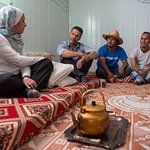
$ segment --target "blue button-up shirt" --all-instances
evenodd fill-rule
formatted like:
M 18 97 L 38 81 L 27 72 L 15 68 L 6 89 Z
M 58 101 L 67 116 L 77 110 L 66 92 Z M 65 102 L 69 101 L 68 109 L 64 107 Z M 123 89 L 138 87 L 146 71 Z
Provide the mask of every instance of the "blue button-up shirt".
M 77 42 L 77 44 L 75 48 L 74 47 L 73 51 L 86 53 L 90 53 L 94 51 L 93 49 L 83 44 L 84 43 Z M 61 54 L 65 51 L 63 50 L 69 49 L 67 50 L 71 50 L 70 44 L 69 41 L 65 41 L 61 43 L 60 43 L 57 48 L 57 52 L 60 57 L 61 57 Z M 73 57 L 73 59 L 78 59 L 78 57 Z

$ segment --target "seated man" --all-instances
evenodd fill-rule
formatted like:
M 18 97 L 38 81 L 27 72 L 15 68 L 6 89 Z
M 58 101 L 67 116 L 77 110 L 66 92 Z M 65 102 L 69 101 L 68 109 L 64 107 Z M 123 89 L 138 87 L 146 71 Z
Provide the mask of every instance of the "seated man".
M 108 35 L 104 34 L 102 36 L 107 42 L 108 43 L 101 47 L 100 47 L 98 51 L 98 56 L 99 58 L 97 62 L 97 68 L 96 73 L 97 77 L 105 79 L 109 82 L 118 82 L 116 81 L 120 78 L 123 78 L 127 76 L 131 73 L 131 69 L 132 68 L 128 67 L 127 57 L 125 50 L 121 47 L 117 45 L 121 45 L 123 42 L 123 41 L 119 36 L 119 32 L 116 30 L 112 30 Z M 118 61 L 121 60 L 122 64 L 119 68 Z
M 83 33 L 83 32 L 82 28 L 76 26 L 72 28 L 69 37 L 69 41 L 65 41 L 58 45 L 57 52 L 58 54 L 61 58 L 61 63 L 70 64 L 72 64 L 74 67 L 74 71 L 69 75 L 74 78 L 79 78 L 81 82 L 87 82 L 86 77 L 85 77 L 89 70 L 92 64 L 93 59 L 95 59 L 97 58 L 97 54 L 94 50 L 87 46 L 86 47 L 83 43 L 77 42 L 80 40 Z
M 134 83 L 137 84 L 143 84 L 150 81 L 150 33 L 148 32 L 144 32 L 141 36 L 140 43 L 140 47 L 134 49 L 131 53 L 130 57 L 131 61 L 131 64 L 133 71 L 130 76 L 133 78 L 134 78 Z

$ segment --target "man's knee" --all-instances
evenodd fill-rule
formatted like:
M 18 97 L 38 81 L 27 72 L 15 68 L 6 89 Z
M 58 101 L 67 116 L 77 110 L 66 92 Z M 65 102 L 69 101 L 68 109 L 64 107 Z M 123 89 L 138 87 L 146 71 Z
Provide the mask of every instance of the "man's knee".
M 98 78 L 102 78 L 106 79 L 106 75 L 107 77 L 106 73 L 103 68 L 100 68 L 96 69 L 96 74 Z
M 125 70 L 125 72 L 128 74 L 126 75 L 130 75 L 132 71 L 133 70 L 129 67 L 128 66 Z

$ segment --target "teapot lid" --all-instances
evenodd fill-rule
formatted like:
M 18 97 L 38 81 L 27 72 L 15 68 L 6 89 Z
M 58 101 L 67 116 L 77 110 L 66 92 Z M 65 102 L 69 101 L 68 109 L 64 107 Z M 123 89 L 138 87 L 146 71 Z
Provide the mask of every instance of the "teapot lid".
M 92 105 L 86 105 L 81 108 L 84 109 L 86 111 L 95 112 L 99 112 L 104 110 L 105 108 L 105 106 L 103 105 L 96 105 L 96 102 L 94 101 L 92 101 Z

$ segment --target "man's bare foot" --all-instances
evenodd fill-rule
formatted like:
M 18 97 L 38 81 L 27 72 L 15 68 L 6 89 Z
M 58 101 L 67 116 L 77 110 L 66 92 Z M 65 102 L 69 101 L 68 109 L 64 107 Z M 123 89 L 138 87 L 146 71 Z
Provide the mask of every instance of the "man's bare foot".
M 119 78 L 115 75 L 113 77 L 109 79 L 109 82 L 112 83 L 119 82 Z

